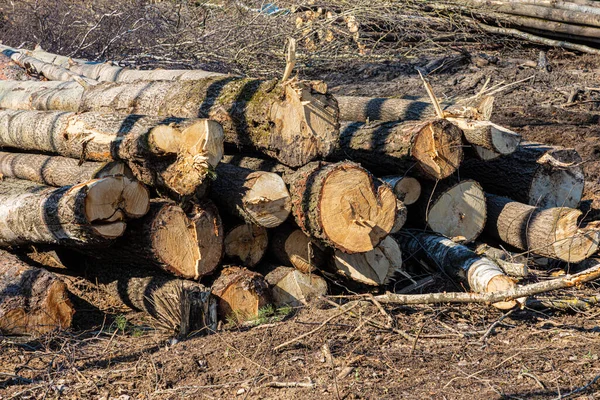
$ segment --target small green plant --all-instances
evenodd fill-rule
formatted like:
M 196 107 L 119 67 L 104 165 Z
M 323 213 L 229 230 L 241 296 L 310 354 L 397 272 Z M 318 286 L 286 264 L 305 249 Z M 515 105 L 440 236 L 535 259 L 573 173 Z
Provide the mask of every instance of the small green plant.
M 128 326 L 128 322 L 126 318 L 123 314 L 120 314 L 116 316 L 114 321 L 113 324 L 114 325 L 117 332 L 121 331 L 121 333 L 125 333 L 126 330 Z
M 248 314 L 237 311 L 235 311 L 226 316 L 226 321 L 225 328 L 230 328 L 238 327 L 243 324 L 245 326 L 256 326 L 264 324 L 282 321 L 287 316 L 293 312 L 293 307 L 287 305 L 277 308 L 273 305 L 268 305 L 259 309 L 256 317 L 250 316 Z

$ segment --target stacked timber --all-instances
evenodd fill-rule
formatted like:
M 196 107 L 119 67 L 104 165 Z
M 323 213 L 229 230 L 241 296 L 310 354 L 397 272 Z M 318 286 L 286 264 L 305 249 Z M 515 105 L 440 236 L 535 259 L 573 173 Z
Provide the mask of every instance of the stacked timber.
M 402 289 L 416 283 L 413 272 L 449 277 L 460 287 L 480 295 L 517 290 L 512 276 L 526 276 L 528 265 L 503 256 L 485 244 L 486 235 L 512 249 L 567 262 L 580 262 L 597 251 L 600 235 L 597 222 L 582 224 L 579 206 L 584 180 L 575 150 L 522 142 L 519 134 L 491 122 L 494 98 L 481 96 L 440 106 L 437 101 L 332 96 L 323 82 L 296 80 L 259 80 L 199 71 L 137 71 L 106 63 L 90 63 L 37 50 L 2 48 L 13 64 L 46 80 L 0 80 L 0 246 L 11 250 L 0 252 L 0 333 L 40 333 L 69 326 L 74 309 L 60 271 L 49 272 L 13 254 L 31 253 L 32 244 L 54 252 L 69 274 L 83 277 L 119 303 L 149 315 L 157 325 L 183 337 L 192 332 L 214 332 L 218 320 L 238 323 L 259 318 L 268 305 L 301 307 L 333 290 L 369 292 Z M 521 300 L 494 301 L 494 306 L 507 310 Z

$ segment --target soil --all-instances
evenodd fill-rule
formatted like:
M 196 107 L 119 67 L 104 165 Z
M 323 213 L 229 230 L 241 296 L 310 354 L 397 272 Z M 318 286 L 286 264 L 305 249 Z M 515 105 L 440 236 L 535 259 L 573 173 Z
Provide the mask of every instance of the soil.
M 385 307 L 383 311 L 368 301 L 359 303 L 349 312 L 343 312 L 323 299 L 291 314 L 282 321 L 267 320 L 252 328 L 224 326 L 213 335 L 192 337 L 176 343 L 169 334 L 152 328 L 152 322 L 142 315 L 119 308 L 83 279 L 72 277 L 68 281 L 78 306 L 75 324 L 70 331 L 38 338 L 0 337 L 0 399 L 56 398 L 73 399 L 101 398 L 134 399 L 382 399 L 509 399 L 600 398 L 600 309 L 594 306 L 585 311 L 524 308 L 507 315 L 487 305 Z M 475 95 L 489 78 L 488 86 L 514 84 L 496 94 L 494 121 L 520 132 L 526 139 L 577 148 L 583 158 L 587 182 L 585 192 L 586 207 L 593 211 L 600 208 L 600 86 L 600 58 L 556 50 L 547 51 L 551 71 L 527 66 L 538 59 L 539 48 L 489 50 L 472 49 L 470 60 L 427 76 L 439 97 L 462 97 Z M 333 94 L 381 96 L 422 96 L 426 95 L 416 69 L 432 60 L 423 58 L 391 63 L 349 64 L 344 71 L 300 70 L 301 77 L 326 79 Z M 559 297 L 594 296 L 600 285 L 594 284 L 552 294 Z M 563 265 L 551 264 L 532 279 L 547 279 L 567 268 Z M 456 290 L 437 275 L 431 285 L 421 290 Z M 279 351 L 273 348 L 294 338 L 299 338 Z M 439 58 L 448 52 L 440 49 Z

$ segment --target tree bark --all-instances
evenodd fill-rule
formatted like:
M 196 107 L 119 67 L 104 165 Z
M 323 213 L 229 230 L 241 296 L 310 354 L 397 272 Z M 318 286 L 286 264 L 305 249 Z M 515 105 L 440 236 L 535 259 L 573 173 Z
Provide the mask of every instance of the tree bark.
M 234 227 L 226 233 L 224 242 L 226 258 L 241 264 L 243 266 L 251 268 L 257 265 L 262 259 L 267 251 L 269 240 L 266 228 L 251 224 L 242 224 Z
M 125 221 L 126 217 L 137 218 L 148 212 L 149 196 L 148 191 L 140 184 L 123 177 L 109 177 L 71 186 L 54 188 L 27 181 L 14 179 L 5 179 L 0 182 L 0 246 L 13 246 L 27 244 L 55 244 L 77 246 L 108 244 L 114 239 L 122 235 L 125 229 Z
M 275 268 L 265 275 L 265 280 L 270 286 L 272 298 L 274 305 L 278 307 L 288 305 L 292 307 L 299 307 L 307 305 L 311 300 L 327 294 L 327 283 L 323 278 L 317 275 L 304 273 L 297 269 L 283 266 Z
M 384 122 L 397 121 L 420 120 L 435 117 L 435 110 L 429 98 L 406 99 L 400 98 L 380 98 L 349 96 L 336 96 L 340 112 L 340 120 L 358 122 L 379 121 Z M 450 116 L 480 120 L 489 120 L 492 114 L 493 106 L 493 97 L 485 97 L 478 100 L 452 104 L 447 104 L 445 111 Z
M 5 110 L 0 112 L 0 146 L 32 151 L 41 151 L 79 159 L 102 161 L 120 160 L 127 162 L 137 179 L 150 186 L 164 187 L 180 195 L 192 194 L 204 180 L 209 170 L 217 165 L 223 155 L 223 132 L 219 124 L 208 120 L 153 117 L 133 115 L 121 115 L 94 113 L 77 113 Z
M 486 203 L 485 194 L 480 185 L 475 180 L 465 180 L 458 182 L 454 180 L 448 180 L 435 183 L 429 182 L 423 184 L 423 192 L 420 201 L 411 209 L 419 219 L 419 221 L 425 221 L 431 230 L 444 236 L 469 243 L 476 239 L 484 229 L 486 222 Z
M 543 209 L 520 203 L 507 198 L 491 195 L 486 195 L 487 201 L 488 219 L 486 225 L 486 232 L 496 238 L 516 248 L 546 257 L 558 259 L 569 262 L 579 262 L 589 257 L 597 251 L 600 238 L 599 231 L 594 227 L 581 227 L 578 221 L 583 214 L 579 210 L 562 207 Z
M 257 317 L 260 309 L 271 303 L 271 297 L 267 282 L 264 279 L 261 274 L 238 267 L 229 267 L 222 270 L 221 274 L 213 284 L 212 289 L 212 293 L 218 298 L 218 315 L 221 320 L 231 319 L 237 322 L 242 322 Z
M 402 272 L 402 253 L 397 241 L 390 236 L 382 241 L 376 248 L 368 252 L 363 253 L 347 254 L 336 249 L 333 259 L 333 263 L 335 268 L 338 273 L 348 278 L 363 284 L 374 286 L 388 285 L 398 274 Z
M 470 120 L 458 118 L 448 118 L 449 121 L 459 127 L 462 131 L 468 143 L 491 151 L 503 155 L 513 153 L 517 148 L 521 140 L 521 135 L 508 129 L 488 121 L 484 121 Z
M 395 122 L 366 124 L 358 123 L 345 124 L 341 127 L 340 140 L 340 148 L 331 157 L 339 160 L 350 159 L 359 162 L 374 173 L 379 173 L 383 175 L 392 173 L 402 175 L 415 167 L 415 171 L 426 178 L 434 180 L 448 177 L 457 169 L 462 159 L 462 131 L 446 120 L 438 119 L 423 121 Z
M 402 235 L 399 239 L 404 254 L 408 257 L 414 257 L 427 263 L 435 270 L 441 269 L 458 281 L 466 283 L 472 291 L 479 293 L 490 293 L 515 289 L 516 285 L 514 281 L 505 275 L 498 265 L 486 258 L 479 256 L 465 246 L 455 243 L 445 237 L 412 231 Z M 500 309 L 510 309 L 516 305 L 516 300 L 495 302 L 494 306 Z
M 59 156 L 52 156 L 24 153 L 14 153 L 0 152 L 0 174 L 5 178 L 14 178 L 26 180 L 46 185 L 58 187 L 74 185 L 95 179 L 118 175 L 133 178 L 130 170 L 124 163 L 115 161 L 107 162 L 84 162 L 80 164 L 78 160 Z
M 225 141 L 244 149 L 258 150 L 289 166 L 299 167 L 315 159 L 327 157 L 336 146 L 339 134 L 338 110 L 336 100 L 327 93 L 325 85 L 319 82 L 292 81 L 282 84 L 274 80 L 270 81 L 225 77 L 214 77 L 192 81 L 140 81 L 133 83 L 105 83 L 83 88 L 76 83 L 66 82 L 0 82 L 0 108 L 32 110 L 90 111 L 190 118 L 209 118 L 220 123 L 224 127 Z
M 372 250 L 391 232 L 396 220 L 397 199 L 389 186 L 372 177 L 370 173 L 357 164 L 345 161 L 333 164 L 314 162 L 300 169 L 292 175 L 284 177 L 289 186 L 292 197 L 292 213 L 299 227 L 309 236 L 324 245 L 336 248 L 346 253 L 364 252 Z
M 389 233 L 396 233 L 400 231 L 404 226 L 407 221 L 408 215 L 408 211 L 404 203 L 397 199 L 396 204 L 397 204 L 396 211 L 396 216 L 395 220 L 394 225 Z
M 270 249 L 272 254 L 283 266 L 294 267 L 304 273 L 309 274 L 324 265 L 326 258 L 325 253 L 322 248 L 303 232 L 299 229 L 287 224 L 284 224 L 276 229 L 272 234 L 271 245 Z
M 41 268 L 32 267 L 14 255 L 0 249 L 0 333 L 7 335 L 34 334 L 42 334 L 58 329 L 68 329 L 71 325 L 73 315 L 75 311 L 69 299 L 66 285 L 53 274 Z
M 396 197 L 406 205 L 413 205 L 420 197 L 422 188 L 418 180 L 412 177 L 404 176 L 386 176 L 381 178 L 382 180 L 390 185 L 394 191 Z
M 486 243 L 475 243 L 471 248 L 476 254 L 485 256 L 498 264 L 507 275 L 520 278 L 525 277 L 529 274 L 526 257 L 521 256 L 510 253 L 505 250 L 493 247 Z
M 26 70 L 20 66 L 15 63 L 11 58 L 1 53 L 0 54 L 0 80 L 23 81 L 30 80 L 34 79 L 28 75 Z
M 558 146 L 552 146 L 530 142 L 522 144 L 514 153 L 493 160 L 483 161 L 472 159 L 466 160 L 461 166 L 460 170 L 461 176 L 472 178 L 478 181 L 487 192 L 502 196 L 508 196 L 519 202 L 544 208 L 559 207 L 577 207 L 582 197 L 584 186 L 584 175 L 581 165 L 582 159 L 574 149 L 563 148 Z
M 223 244 L 224 238 L 221 220 L 216 207 L 208 201 L 193 205 L 188 213 L 172 202 L 163 200 L 153 200 L 149 211 L 143 218 L 130 222 L 124 235 L 108 248 L 98 252 L 85 252 L 90 256 L 104 262 L 128 268 L 136 268 L 143 270 L 153 267 L 183 278 L 198 279 L 214 272 L 223 257 Z
M 231 214 L 243 218 L 246 223 L 272 228 L 282 224 L 289 216 L 291 209 L 290 195 L 282 178 L 278 174 L 248 169 L 224 163 L 218 165 L 216 169 L 216 177 L 211 187 L 211 196 L 216 203 L 220 205 Z

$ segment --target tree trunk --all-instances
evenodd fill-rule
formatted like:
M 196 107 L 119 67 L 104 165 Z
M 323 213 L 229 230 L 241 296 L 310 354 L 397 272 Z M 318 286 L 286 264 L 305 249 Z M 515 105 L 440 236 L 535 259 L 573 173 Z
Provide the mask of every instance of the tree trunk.
M 577 207 L 582 197 L 584 186 L 584 175 L 581 165 L 582 159 L 575 150 L 571 149 L 529 142 L 521 145 L 514 153 L 487 162 L 471 159 L 465 161 L 461 166 L 460 171 L 461 175 L 477 180 L 487 192 L 503 196 L 508 196 L 519 202 L 544 208 L 559 207 Z
M 95 180 L 76 185 L 54 188 L 27 181 L 14 179 L 5 179 L 0 182 L 0 246 L 12 246 L 26 244 L 55 244 L 77 246 L 85 246 L 108 243 L 124 233 L 126 217 L 137 218 L 142 216 L 148 211 L 149 195 L 147 190 L 143 185 L 123 177 L 109 177 Z
M 417 179 L 411 177 L 403 176 L 386 176 L 381 179 L 390 185 L 394 191 L 396 197 L 406 205 L 411 205 L 415 203 L 419 198 L 422 190 L 421 185 Z
M 516 288 L 515 282 L 504 274 L 500 267 L 492 261 L 484 257 L 480 257 L 468 248 L 443 237 L 419 232 L 411 232 L 403 235 L 399 239 L 403 252 L 430 265 L 433 270 L 443 269 L 446 273 L 458 281 L 466 283 L 472 291 L 479 293 L 488 293 L 509 290 Z M 510 309 L 516 305 L 516 301 L 494 303 L 494 306 L 500 309 Z
M 513 153 L 517 148 L 521 140 L 521 135 L 508 129 L 488 121 L 484 121 L 470 120 L 458 118 L 448 118 L 449 121 L 459 127 L 462 131 L 468 143 L 502 155 Z
M 346 96 L 336 96 L 340 112 L 340 120 L 357 122 L 380 121 L 384 122 L 395 121 L 421 120 L 435 116 L 435 110 L 429 98 L 406 99 L 398 98 L 381 98 Z M 450 116 L 480 120 L 489 120 L 492 114 L 493 106 L 493 97 L 484 97 L 481 99 L 464 103 L 458 102 L 448 105 L 445 111 Z
M 313 272 L 325 263 L 326 257 L 323 249 L 301 230 L 290 225 L 284 224 L 276 229 L 272 234 L 271 245 L 270 249 L 273 256 L 284 266 L 293 267 L 306 274 Z
M 391 236 L 386 238 L 373 250 L 364 253 L 346 254 L 336 249 L 333 260 L 333 263 L 337 272 L 342 275 L 348 278 L 361 283 L 374 286 L 386 285 L 391 282 L 402 269 L 402 253 L 396 241 Z
M 457 169 L 462 159 L 462 131 L 446 120 L 438 119 L 424 121 L 395 122 L 366 124 L 358 123 L 344 124 L 341 128 L 339 149 L 332 157 L 339 160 L 348 158 L 360 163 L 375 173 L 386 174 L 398 174 L 402 175 L 416 166 L 416 171 L 425 177 L 433 180 L 447 178 Z
M 294 174 L 295 170 L 277 162 L 272 159 L 259 158 L 240 154 L 234 155 L 225 155 L 221 161 L 221 162 L 233 165 L 239 167 L 253 170 L 277 173 L 278 175 L 283 176 Z
M 14 255 L 0 249 L 0 333 L 4 335 L 37 334 L 42 334 L 58 329 L 66 329 L 71 326 L 72 316 L 75 312 L 69 299 L 66 285 L 53 274 L 43 269 L 30 266 Z
M 224 163 L 218 165 L 216 169 L 216 177 L 211 187 L 211 195 L 214 201 L 233 215 L 243 218 L 246 223 L 272 228 L 282 224 L 289 216 L 291 209 L 290 195 L 282 178 L 278 174 L 261 171 L 256 171 Z
M 83 88 L 76 83 L 64 82 L 0 82 L 0 108 L 34 110 L 91 111 L 111 113 L 117 112 L 121 113 L 190 118 L 209 118 L 220 123 L 224 129 L 226 142 L 245 149 L 258 150 L 292 167 L 299 167 L 315 159 L 327 157 L 336 146 L 339 134 L 338 111 L 336 100 L 326 93 L 325 84 L 317 82 L 293 81 L 281 85 L 277 80 L 265 81 L 226 77 L 214 77 L 192 81 L 140 81 L 133 83 L 105 83 Z
M 90 256 L 108 263 L 120 265 L 124 268 L 137 268 L 144 271 L 151 267 L 157 268 L 174 275 L 190 279 L 197 279 L 210 274 L 217 268 L 223 255 L 223 230 L 221 220 L 215 205 L 207 201 L 196 205 L 187 213 L 179 206 L 169 201 L 155 200 L 150 203 L 150 210 L 143 218 L 129 223 L 125 234 L 112 245 L 101 252 L 85 252 Z
M 559 207 L 543 209 L 520 203 L 507 198 L 491 195 L 486 195 L 487 201 L 488 219 L 486 225 L 486 232 L 496 238 L 521 250 L 529 251 L 542 256 L 572 262 L 579 262 L 589 257 L 596 252 L 600 238 L 599 231 L 594 227 L 581 227 L 578 221 L 582 214 L 581 210 Z
M 306 305 L 313 299 L 327 295 L 327 284 L 324 278 L 317 275 L 304 273 L 297 269 L 281 266 L 274 269 L 265 275 L 265 279 L 270 286 L 271 290 L 272 299 L 275 306 L 279 307 L 287 305 L 293 307 L 300 307 Z
M 12 153 L 0 152 L 0 174 L 5 178 L 17 178 L 55 187 L 70 186 L 92 180 L 111 176 L 122 175 L 132 179 L 132 174 L 128 167 L 121 162 L 114 161 L 108 162 L 84 162 L 80 164 L 78 160 L 71 158 L 24 153 Z
M 261 274 L 238 267 L 229 267 L 222 270 L 221 274 L 213 284 L 212 288 L 212 292 L 218 299 L 218 315 L 221 320 L 231 319 L 237 322 L 242 322 L 257 317 L 260 309 L 271 303 L 271 298 L 268 285 Z
M 429 182 L 423 184 L 423 194 L 420 201 L 411 209 L 411 216 L 413 210 L 420 221 L 425 221 L 431 230 L 444 236 L 467 242 L 471 242 L 479 236 L 485 227 L 486 219 L 486 202 L 485 195 L 480 185 L 475 180 L 464 180 L 460 182 L 453 180 L 448 180 L 435 183 Z
M 526 257 L 513 254 L 510 253 L 505 250 L 493 247 L 486 243 L 475 243 L 471 248 L 476 254 L 485 256 L 498 264 L 507 275 L 520 278 L 525 277 L 529 274 Z
M 336 248 L 346 253 L 364 252 L 372 250 L 390 233 L 396 220 L 397 200 L 390 187 L 373 178 L 370 173 L 357 164 L 345 161 L 333 164 L 314 162 L 300 169 L 292 175 L 284 177 L 289 186 L 292 197 L 292 212 L 299 227 L 310 237 L 317 240 L 324 245 Z
M 251 224 L 242 224 L 234 227 L 226 233 L 224 242 L 226 258 L 239 263 L 243 266 L 251 268 L 257 265 L 262 259 L 267 251 L 269 240 L 267 230 L 263 227 Z
M 408 212 L 406 207 L 403 202 L 397 199 L 396 201 L 397 205 L 396 213 L 396 217 L 394 225 L 389 233 L 396 233 L 400 231 L 404 226 L 407 220 L 408 216 Z
M 217 165 L 223 154 L 223 132 L 218 123 L 208 120 L 153 117 L 133 115 L 122 115 L 91 113 L 78 113 L 0 110 L 0 146 L 32 151 L 41 151 L 73 158 L 100 161 L 122 160 L 128 163 L 137 179 L 151 186 L 165 187 L 180 195 L 192 194 L 204 180 L 209 169 Z

